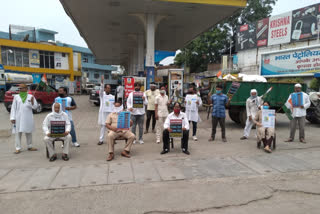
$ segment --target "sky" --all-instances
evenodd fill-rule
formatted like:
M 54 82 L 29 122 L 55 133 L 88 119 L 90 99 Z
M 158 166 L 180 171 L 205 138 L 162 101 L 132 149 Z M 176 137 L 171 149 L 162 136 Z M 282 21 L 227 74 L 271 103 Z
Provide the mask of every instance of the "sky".
M 71 20 L 65 12 L 59 0 L 0 0 L 1 4 L 0 21 L 0 31 L 8 32 L 9 24 L 28 26 L 39 28 L 44 28 L 58 32 L 56 36 L 56 40 L 66 43 L 80 46 L 87 47 L 86 43 L 82 38 Z M 278 0 L 274 8 L 272 15 L 276 15 L 320 2 L 320 0 Z

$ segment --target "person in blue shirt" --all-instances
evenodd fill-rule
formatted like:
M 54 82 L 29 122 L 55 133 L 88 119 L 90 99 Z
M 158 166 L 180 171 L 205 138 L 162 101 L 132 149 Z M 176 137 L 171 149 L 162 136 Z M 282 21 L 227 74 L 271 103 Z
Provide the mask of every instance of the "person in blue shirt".
M 225 129 L 225 119 L 226 115 L 225 110 L 228 105 L 229 107 L 230 101 L 231 99 L 226 96 L 226 95 L 222 93 L 222 89 L 223 89 L 221 85 L 217 85 L 216 88 L 216 94 L 210 95 L 212 94 L 209 94 L 208 101 L 209 104 L 212 104 L 212 128 L 211 137 L 208 141 L 214 141 L 215 137 L 217 124 L 219 123 L 221 128 L 222 136 L 222 140 L 223 142 L 227 142 L 226 138 Z

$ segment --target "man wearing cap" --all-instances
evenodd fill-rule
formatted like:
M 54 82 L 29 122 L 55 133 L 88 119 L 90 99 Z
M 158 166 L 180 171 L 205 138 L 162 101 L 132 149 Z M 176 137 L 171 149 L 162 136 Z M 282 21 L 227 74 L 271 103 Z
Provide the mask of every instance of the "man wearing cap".
M 261 97 L 256 96 L 258 95 L 258 94 L 256 89 L 252 89 L 250 92 L 250 94 L 251 96 L 247 99 L 246 103 L 246 107 L 247 117 L 246 124 L 244 129 L 244 133 L 240 140 L 243 140 L 248 139 L 251 130 L 254 123 L 253 119 L 254 119 L 256 115 L 259 110 L 259 106 L 263 103 L 260 101 L 262 101 Z
M 294 89 L 295 93 L 290 94 L 290 95 L 287 101 L 291 106 L 292 115 L 293 119 L 290 122 L 290 136 L 286 142 L 291 142 L 294 140 L 296 128 L 296 124 L 298 121 L 299 127 L 299 139 L 301 143 L 306 143 L 305 138 L 305 134 L 304 129 L 305 125 L 306 111 L 310 106 L 311 103 L 308 95 L 300 90 L 302 87 L 300 83 L 296 84 Z
M 30 151 L 37 151 L 37 149 L 32 147 L 32 133 L 34 130 L 33 109 L 36 109 L 38 105 L 36 100 L 32 94 L 28 94 L 28 86 L 24 84 L 19 84 L 19 94 L 14 96 L 10 114 L 10 119 L 13 126 L 13 131 L 15 134 L 15 148 L 16 146 L 15 154 L 19 154 L 21 151 L 21 141 L 22 133 L 25 133 L 28 149 Z
M 147 111 L 146 129 L 144 133 L 145 134 L 149 133 L 148 132 L 151 120 L 152 117 L 152 132 L 155 133 L 156 120 L 155 115 L 155 99 L 160 93 L 158 89 L 156 89 L 156 85 L 153 81 L 150 85 L 150 89 L 146 91 L 146 95 L 148 100 Z

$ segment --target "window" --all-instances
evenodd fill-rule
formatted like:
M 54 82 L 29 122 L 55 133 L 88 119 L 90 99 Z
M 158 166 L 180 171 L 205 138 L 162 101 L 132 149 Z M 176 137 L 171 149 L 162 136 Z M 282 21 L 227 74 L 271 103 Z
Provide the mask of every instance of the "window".
M 3 46 L 1 48 L 2 64 L 4 65 L 24 67 L 29 67 L 29 51 L 28 49 L 16 48 L 7 47 Z
M 109 79 L 109 75 L 108 74 L 104 74 L 104 79 L 107 80 Z
M 40 68 L 53 68 L 54 70 L 54 54 L 53 52 L 43 51 L 39 51 L 40 57 Z
M 88 56 L 87 55 L 83 55 L 83 59 L 81 60 L 85 63 L 88 63 Z
M 100 74 L 98 73 L 94 73 L 94 77 L 95 79 L 99 79 L 100 78 Z

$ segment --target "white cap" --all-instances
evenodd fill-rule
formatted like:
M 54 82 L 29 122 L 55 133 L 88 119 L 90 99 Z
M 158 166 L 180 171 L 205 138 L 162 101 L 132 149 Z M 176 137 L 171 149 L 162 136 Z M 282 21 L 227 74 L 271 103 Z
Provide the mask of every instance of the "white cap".
M 302 88 L 302 85 L 298 83 L 297 84 L 296 83 L 294 87 L 297 88 Z
M 257 93 L 257 90 L 256 89 L 252 89 L 250 92 L 250 94 L 255 93 Z

